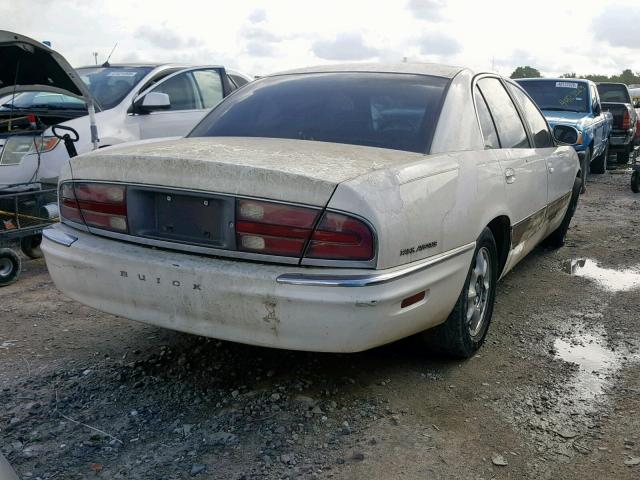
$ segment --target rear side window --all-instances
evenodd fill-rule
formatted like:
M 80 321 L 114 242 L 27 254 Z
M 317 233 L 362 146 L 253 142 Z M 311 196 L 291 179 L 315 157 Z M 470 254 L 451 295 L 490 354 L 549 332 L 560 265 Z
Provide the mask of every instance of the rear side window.
M 485 99 L 493 117 L 501 143 L 502 148 L 530 148 L 525 129 L 519 116 L 515 106 L 501 82 L 495 78 L 484 78 L 478 81 L 478 86 Z
M 229 73 L 228 75 L 235 85 L 239 88 L 243 86 L 248 83 L 248 79 L 247 81 L 244 77 L 235 74 Z
M 484 138 L 485 148 L 500 148 L 500 145 L 495 125 L 485 100 L 484 99 L 477 86 L 474 89 L 474 98 L 482 132 Z
M 508 87 L 516 100 L 520 105 L 533 137 L 535 148 L 548 148 L 554 146 L 546 121 L 535 105 L 523 91 L 518 87 L 508 82 Z
M 193 72 L 193 75 L 197 83 L 203 108 L 207 109 L 215 106 L 223 97 L 223 88 L 221 78 L 219 72 L 215 70 L 198 70 Z
M 251 82 L 221 103 L 194 129 L 190 136 L 232 136 L 282 138 L 342 143 L 426 153 L 439 115 L 448 80 L 444 78 L 407 74 L 363 73 L 344 73 L 340 72 L 274 76 Z

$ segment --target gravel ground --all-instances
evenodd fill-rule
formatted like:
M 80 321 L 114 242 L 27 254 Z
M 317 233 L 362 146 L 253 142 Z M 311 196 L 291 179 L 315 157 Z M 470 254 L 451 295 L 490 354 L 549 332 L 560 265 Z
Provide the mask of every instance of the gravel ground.
M 339 355 L 279 351 L 228 343 L 159 329 L 98 312 L 62 296 L 52 284 L 43 261 L 27 261 L 21 281 L 0 291 L 0 451 L 24 478 L 185 479 L 192 478 L 249 479 L 253 478 L 444 479 L 640 479 L 640 336 L 638 332 L 640 277 L 640 198 L 629 191 L 629 171 L 619 170 L 592 178 L 587 194 L 583 195 L 565 247 L 556 251 L 536 250 L 500 283 L 492 325 L 484 348 L 470 361 L 451 361 L 428 354 L 414 338 L 361 354 Z

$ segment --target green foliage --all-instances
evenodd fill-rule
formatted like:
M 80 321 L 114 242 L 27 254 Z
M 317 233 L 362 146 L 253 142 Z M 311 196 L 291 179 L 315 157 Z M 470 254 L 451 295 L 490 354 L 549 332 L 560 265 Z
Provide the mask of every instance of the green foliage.
M 513 72 L 509 78 L 515 79 L 522 78 L 537 78 L 541 77 L 540 72 L 536 69 L 532 67 L 528 66 L 518 66 Z
M 640 84 L 640 72 L 634 72 L 630 69 L 624 69 L 620 75 L 610 75 L 612 76 L 594 74 L 584 75 L 576 75 L 576 73 L 566 73 L 560 76 L 562 78 L 583 78 L 591 80 L 595 82 L 607 82 L 624 83 L 628 85 L 636 84 Z

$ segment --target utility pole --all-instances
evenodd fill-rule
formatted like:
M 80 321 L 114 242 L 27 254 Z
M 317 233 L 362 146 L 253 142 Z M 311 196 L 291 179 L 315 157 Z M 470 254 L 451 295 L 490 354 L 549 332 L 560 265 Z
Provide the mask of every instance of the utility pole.
M 96 66 L 98 63 L 97 59 L 98 57 L 98 52 L 94 52 L 96 51 L 92 52 L 93 57 L 94 55 L 94 61 Z

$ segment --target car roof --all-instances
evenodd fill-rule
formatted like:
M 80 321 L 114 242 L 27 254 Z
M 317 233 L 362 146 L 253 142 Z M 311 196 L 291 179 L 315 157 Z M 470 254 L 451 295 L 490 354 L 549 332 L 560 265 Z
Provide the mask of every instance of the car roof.
M 206 67 L 223 67 L 220 65 L 193 65 L 189 64 L 169 63 L 109 63 L 109 67 L 116 68 L 158 68 L 162 67 L 183 68 Z M 84 65 L 75 68 L 89 68 L 104 67 L 101 63 L 100 65 Z
M 562 78 L 556 77 L 558 78 L 548 77 L 536 77 L 534 78 L 523 78 L 513 79 L 517 82 L 524 81 L 548 81 L 571 82 L 578 82 L 595 83 L 588 79 L 578 78 Z
M 391 73 L 400 73 L 426 75 L 451 79 L 466 68 L 432 63 L 420 63 L 409 62 L 405 63 L 357 63 L 335 64 L 323 65 L 294 69 L 275 73 L 267 76 L 319 73 L 350 72 Z

